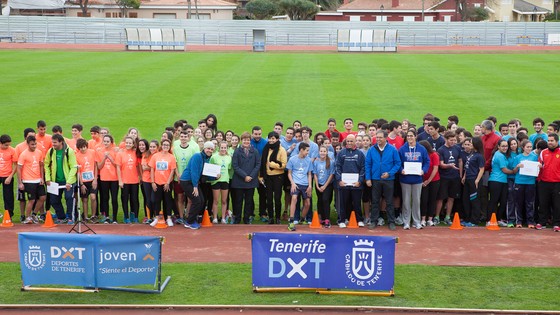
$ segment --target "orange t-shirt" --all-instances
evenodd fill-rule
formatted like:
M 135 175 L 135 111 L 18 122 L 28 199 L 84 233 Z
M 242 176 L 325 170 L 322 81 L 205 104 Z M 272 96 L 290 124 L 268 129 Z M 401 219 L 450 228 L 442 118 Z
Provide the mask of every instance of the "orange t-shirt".
M 15 149 L 16 155 L 16 160 L 18 159 L 22 152 L 28 149 L 28 145 L 26 141 L 25 141 L 16 145 Z
M 114 164 L 107 157 L 103 166 L 99 168 L 99 173 L 101 181 L 118 181 L 116 169 L 116 165 Z M 113 146 L 108 149 L 104 147 L 99 149 L 96 153 L 96 162 L 101 162 L 104 157 L 106 152 L 109 152 L 110 156 L 111 156 L 115 162 L 117 153 Z
M 77 144 L 77 139 L 70 138 L 72 139 L 65 139 L 66 142 L 68 146 L 74 150 L 74 151 L 78 151 L 76 146 Z
M 151 181 L 151 169 L 147 169 L 149 170 L 142 170 L 142 181 L 145 182 L 150 183 Z M 140 163 L 143 166 L 149 166 L 149 161 L 150 163 L 151 156 L 147 158 L 143 155 Z
M 136 150 L 124 150 L 119 152 L 118 152 L 117 156 L 116 161 L 117 166 L 120 167 L 121 173 L 121 178 L 124 184 L 138 184 L 139 182 L 138 163 L 138 159 L 136 155 Z
M 95 178 L 96 158 L 96 154 L 94 150 L 87 149 L 86 153 L 82 153 L 79 149 L 76 153 L 76 157 L 77 163 L 80 167 L 79 170 L 80 182 L 92 182 Z
M 46 153 L 52 146 L 52 135 L 46 134 L 43 136 L 38 135 L 40 134 L 36 134 L 37 149 L 41 150 L 41 151 Z
M 163 185 L 167 183 L 171 173 L 176 169 L 176 163 L 174 155 L 170 153 L 163 154 L 162 152 L 157 152 L 159 153 L 154 154 L 150 160 L 149 165 L 154 171 L 154 180 L 157 185 Z
M 12 174 L 13 168 L 13 164 L 18 162 L 17 161 L 17 157 L 15 149 L 9 146 L 6 150 L 0 149 L 0 177 L 7 177 Z
M 43 159 L 44 161 L 43 154 L 38 148 L 33 153 L 27 149 L 20 154 L 18 160 L 18 165 L 22 166 L 22 170 L 21 177 L 22 182 L 34 183 L 38 183 L 42 180 L 42 175 L 41 170 Z
M 96 150 L 98 146 L 102 145 L 102 138 L 100 137 L 98 137 L 98 140 L 92 139 L 88 141 L 88 149 Z

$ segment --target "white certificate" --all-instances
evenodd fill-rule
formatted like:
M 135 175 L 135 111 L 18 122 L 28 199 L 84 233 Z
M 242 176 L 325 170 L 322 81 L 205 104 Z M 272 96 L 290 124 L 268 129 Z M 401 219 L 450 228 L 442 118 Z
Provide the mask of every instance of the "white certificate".
M 523 164 L 523 168 L 519 168 L 519 174 L 522 175 L 537 177 L 539 173 L 539 166 L 538 168 L 539 163 L 535 161 L 521 161 L 521 164 Z
M 359 181 L 359 173 L 342 173 L 341 176 L 341 181 L 345 182 L 346 186 L 352 186 Z
M 54 195 L 58 195 L 59 193 L 59 184 L 55 182 L 50 182 L 50 185 L 47 185 L 47 192 Z
M 404 162 L 404 171 L 405 175 L 422 175 L 422 163 L 420 162 Z
M 213 177 L 217 177 L 217 175 L 221 173 L 221 166 L 219 165 L 208 163 L 204 163 L 204 165 L 202 175 L 207 176 Z

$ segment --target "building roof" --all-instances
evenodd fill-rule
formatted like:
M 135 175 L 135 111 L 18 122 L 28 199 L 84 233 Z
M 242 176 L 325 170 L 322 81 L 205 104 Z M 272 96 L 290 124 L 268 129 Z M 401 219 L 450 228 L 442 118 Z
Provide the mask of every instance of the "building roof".
M 422 10 L 422 0 L 400 0 L 396 1 L 388 0 L 354 0 L 354 1 L 344 4 L 338 8 L 338 11 L 352 11 L 356 10 L 363 11 L 372 11 L 385 12 L 409 10 Z M 424 0 L 424 10 L 428 10 L 440 2 L 438 1 Z M 393 2 L 398 5 L 393 7 Z M 383 10 L 381 10 L 381 6 L 383 6 Z
M 536 5 L 523 0 L 515 0 L 514 2 L 514 6 L 513 11 L 522 14 L 547 14 L 551 12 L 551 11 L 545 8 L 537 6 Z
M 188 0 L 141 0 L 141 8 L 144 7 L 184 7 L 188 6 Z M 222 0 L 197 0 L 197 5 L 200 7 L 205 7 L 236 6 L 236 4 L 234 3 Z M 92 0 L 89 2 L 90 6 L 100 6 L 98 5 L 107 6 L 116 6 L 114 0 Z M 192 5 L 194 8 L 195 0 L 191 0 L 191 7 Z

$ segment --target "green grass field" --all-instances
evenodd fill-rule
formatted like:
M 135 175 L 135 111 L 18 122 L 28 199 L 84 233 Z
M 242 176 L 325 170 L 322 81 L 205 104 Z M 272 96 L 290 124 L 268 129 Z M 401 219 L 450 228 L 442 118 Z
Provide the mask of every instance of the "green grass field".
M 18 263 L 0 263 L 4 276 L 0 286 L 3 304 L 35 303 L 40 304 L 64 303 L 71 304 L 136 304 L 261 305 L 340 305 L 456 308 L 471 308 L 521 310 L 558 310 L 558 288 L 556 280 L 560 275 L 560 268 L 514 268 L 492 267 L 458 267 L 403 265 L 397 265 L 395 275 L 395 297 L 342 296 L 336 295 L 318 295 L 314 293 L 253 293 L 251 281 L 251 264 L 197 263 L 182 264 L 174 263 L 164 264 L 162 271 L 164 277 L 172 276 L 170 283 L 161 295 L 154 295 L 109 291 L 101 291 L 97 294 L 81 293 L 20 292 L 21 282 Z
M 557 54 L 440 54 L 418 55 L 381 54 L 205 53 L 81 52 L 0 51 L 0 83 L 2 116 L 4 123 L 0 127 L 0 132 L 11 134 L 17 144 L 23 140 L 23 128 L 35 126 L 38 119 L 45 119 L 49 127 L 60 124 L 69 138 L 71 125 L 78 122 L 85 126 L 85 137 L 93 124 L 109 127 L 119 141 L 130 126 L 138 127 L 145 138 L 159 138 L 162 130 L 178 119 L 186 119 L 194 124 L 209 113 L 217 114 L 220 129 L 231 129 L 239 133 L 259 124 L 266 132 L 272 129 L 274 122 L 282 121 L 288 126 L 297 118 L 316 132 L 325 130 L 327 118 L 337 118 L 341 130 L 344 117 L 352 117 L 356 122 L 380 118 L 400 120 L 406 118 L 418 124 L 425 112 L 431 112 L 446 122 L 447 115 L 456 114 L 461 118 L 460 124 L 468 129 L 490 115 L 496 115 L 501 122 L 518 117 L 530 129 L 532 118 L 542 116 L 547 123 L 560 117 L 555 109 L 560 102 L 556 74 L 560 65 Z
M 489 115 L 496 115 L 501 122 L 518 117 L 531 131 L 531 120 L 538 115 L 548 122 L 559 118 L 557 107 L 560 102 L 557 74 L 560 67 L 557 54 L 447 54 L 417 55 L 386 54 L 198 53 L 164 53 L 8 51 L 0 51 L 0 112 L 3 122 L 0 132 L 10 134 L 15 144 L 23 141 L 23 128 L 35 126 L 38 119 L 45 119 L 49 127 L 60 124 L 69 138 L 71 124 L 80 123 L 85 127 L 84 137 L 89 138 L 89 128 L 95 124 L 109 128 L 118 142 L 130 126 L 138 127 L 143 137 L 159 139 L 162 130 L 178 119 L 185 119 L 194 124 L 209 113 L 218 115 L 220 130 L 231 129 L 239 133 L 259 124 L 267 134 L 277 120 L 288 125 L 297 118 L 316 131 L 325 131 L 327 118 L 335 117 L 341 130 L 343 118 L 352 117 L 355 123 L 380 118 L 401 120 L 406 118 L 417 124 L 427 111 L 446 121 L 447 115 L 458 114 L 461 125 L 469 129 Z M 86 303 L 271 304 L 324 304 L 447 307 L 466 307 L 551 310 L 558 309 L 556 280 L 560 272 L 560 268 L 476 268 L 420 266 L 397 266 L 396 298 L 337 297 L 308 294 L 251 294 L 250 264 L 164 264 L 164 275 L 173 275 L 172 283 L 161 297 L 125 293 L 103 292 L 97 295 L 42 293 L 20 293 L 19 265 L 14 263 L 0 263 L 0 271 L 5 277 L 0 285 L 2 303 L 47 302 Z

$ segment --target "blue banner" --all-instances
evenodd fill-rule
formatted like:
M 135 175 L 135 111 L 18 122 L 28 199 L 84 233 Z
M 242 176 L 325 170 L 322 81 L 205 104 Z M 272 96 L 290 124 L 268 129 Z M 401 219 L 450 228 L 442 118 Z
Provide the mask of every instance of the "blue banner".
M 252 278 L 254 287 L 285 287 L 335 289 L 370 290 L 389 291 L 393 289 L 394 283 L 395 253 L 396 237 L 349 235 L 296 234 L 280 233 L 254 233 L 252 239 Z
M 19 233 L 18 240 L 22 278 L 24 286 L 34 285 L 55 284 L 90 287 L 126 286 L 144 284 L 154 284 L 157 280 L 159 261 L 161 250 L 160 237 L 133 236 L 101 235 L 43 233 Z

